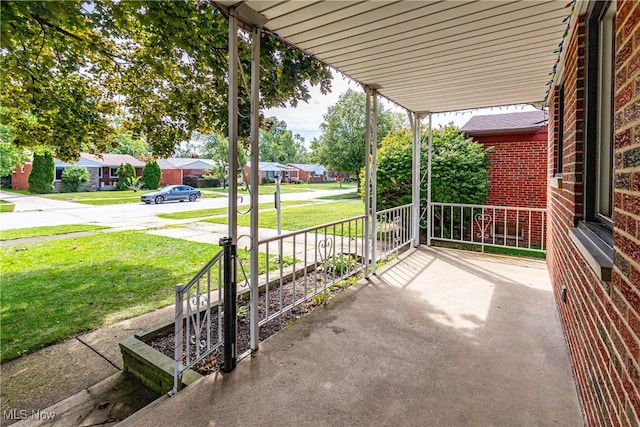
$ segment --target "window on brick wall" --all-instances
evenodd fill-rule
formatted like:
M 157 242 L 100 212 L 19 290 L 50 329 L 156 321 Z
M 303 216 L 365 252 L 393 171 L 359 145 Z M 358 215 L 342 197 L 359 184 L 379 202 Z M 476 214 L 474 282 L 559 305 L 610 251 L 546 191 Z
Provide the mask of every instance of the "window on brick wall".
M 613 178 L 613 141 L 615 38 L 615 2 L 590 2 L 586 30 L 586 73 L 585 78 L 586 106 L 584 142 L 584 220 L 579 223 L 578 227 L 572 230 L 571 237 L 601 280 L 610 281 L 613 256 Z

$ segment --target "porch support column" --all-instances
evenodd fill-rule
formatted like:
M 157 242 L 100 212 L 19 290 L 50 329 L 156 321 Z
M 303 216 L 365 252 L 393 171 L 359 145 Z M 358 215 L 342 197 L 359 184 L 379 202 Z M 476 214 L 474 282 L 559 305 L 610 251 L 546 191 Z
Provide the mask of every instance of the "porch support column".
M 238 155 L 237 151 L 238 147 L 238 63 L 238 20 L 234 9 L 230 9 L 228 21 L 229 25 L 228 44 L 228 53 L 229 67 L 228 72 L 229 78 L 228 87 L 228 114 L 229 170 L 228 215 L 228 237 L 231 238 L 231 244 L 237 245 L 237 181 Z
M 419 246 L 420 212 L 420 198 L 421 176 L 420 172 L 421 166 L 421 139 L 420 135 L 421 117 L 418 113 L 408 111 L 409 120 L 413 134 L 412 170 L 412 217 L 411 221 L 412 227 L 412 245 L 414 248 Z
M 431 240 L 433 227 L 432 224 L 432 184 L 431 186 L 432 178 L 432 115 L 433 114 L 429 113 L 428 136 L 428 154 L 427 177 L 427 246 L 431 246 Z
M 376 265 L 377 227 L 377 88 L 373 87 L 370 87 L 372 102 L 372 107 L 369 120 L 370 124 L 371 132 L 372 164 L 371 177 L 372 185 L 371 208 L 371 233 L 372 243 L 371 247 L 372 251 L 372 263 L 371 274 L 376 274 Z
M 369 278 L 369 269 L 370 257 L 369 257 L 371 241 L 369 237 L 370 229 L 370 199 L 371 193 L 370 189 L 371 179 L 371 164 L 370 160 L 371 144 L 371 124 L 369 119 L 371 108 L 371 101 L 370 90 L 365 86 L 366 99 L 365 120 L 365 201 L 364 248 L 364 277 Z
M 251 351 L 257 351 L 259 343 L 258 306 L 259 286 L 258 282 L 259 270 L 259 226 L 259 211 L 258 206 L 259 200 L 259 120 L 260 106 L 259 102 L 260 80 L 260 57 L 261 29 L 255 26 L 252 36 L 252 57 L 251 80 L 251 118 L 250 141 L 250 194 L 251 198 L 250 223 L 250 286 L 251 290 L 250 313 L 250 341 Z

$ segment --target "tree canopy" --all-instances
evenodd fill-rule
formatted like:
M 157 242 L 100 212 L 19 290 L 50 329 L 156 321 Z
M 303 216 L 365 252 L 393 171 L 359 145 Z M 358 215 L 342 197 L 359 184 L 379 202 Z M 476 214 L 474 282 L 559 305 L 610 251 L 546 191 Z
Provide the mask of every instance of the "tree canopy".
M 489 150 L 464 135 L 460 129 L 452 125 L 433 130 L 432 183 L 432 200 L 437 202 L 454 203 L 485 204 L 489 188 Z M 377 154 L 377 192 L 378 209 L 384 209 L 411 203 L 412 173 L 412 134 L 410 129 L 404 128 L 390 133 L 382 141 Z M 425 174 L 428 162 L 428 154 L 426 144 L 422 144 L 421 155 L 421 177 Z M 426 200 L 426 188 L 421 188 L 421 198 Z M 422 129 L 422 139 L 426 141 L 426 129 Z
M 268 124 L 268 130 L 261 131 L 259 144 L 260 160 L 268 162 L 276 162 L 284 164 L 291 163 L 306 163 L 308 156 L 307 149 L 304 143 L 304 139 L 298 134 L 293 135 L 292 131 L 288 130 L 286 122 L 278 120 L 276 117 L 271 117 L 265 120 Z
M 311 146 L 312 153 L 311 157 L 312 161 L 322 164 L 332 170 L 347 172 L 354 176 L 358 176 L 360 169 L 365 165 L 366 109 L 366 95 L 362 92 L 357 92 L 350 89 L 341 95 L 336 104 L 330 107 L 324 116 L 324 121 L 321 125 L 322 135 L 319 139 L 312 141 Z M 397 115 L 384 109 L 382 105 L 378 104 L 377 126 L 378 130 L 378 142 L 382 140 L 398 123 Z
M 82 151 L 106 152 L 114 144 L 116 117 L 124 117 L 122 124 L 125 131 L 131 131 L 134 139 L 143 134 L 156 157 L 169 157 L 179 143 L 188 139 L 195 129 L 207 134 L 227 132 L 228 23 L 213 3 L 206 1 L 186 0 L 178 1 L 94 2 L 70 0 L 66 1 L 3 1 L 0 30 L 0 104 L 6 107 L 0 111 L 0 123 L 11 126 L 15 145 L 21 147 L 44 147 L 61 160 L 76 160 Z M 318 85 L 323 93 L 329 92 L 331 74 L 328 68 L 309 55 L 266 33 L 261 36 L 261 105 L 265 108 L 293 105 L 311 98 L 306 83 Z M 240 136 L 248 136 L 250 111 L 248 86 L 251 54 L 248 33 L 239 38 L 239 84 Z

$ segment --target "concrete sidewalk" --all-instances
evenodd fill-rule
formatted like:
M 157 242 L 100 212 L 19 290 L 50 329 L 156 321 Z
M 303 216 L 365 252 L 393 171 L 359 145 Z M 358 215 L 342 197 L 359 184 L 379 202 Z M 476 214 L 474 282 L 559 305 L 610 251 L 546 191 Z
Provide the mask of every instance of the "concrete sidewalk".
M 145 408 L 120 424 L 129 426 L 234 425 L 364 425 L 535 426 L 547 425 L 580 426 L 584 424 L 562 332 L 544 261 L 496 256 L 456 251 L 421 248 L 392 263 L 368 282 L 361 282 L 262 344 L 259 352 L 240 362 L 235 372 L 209 376 L 181 391 L 177 395 Z

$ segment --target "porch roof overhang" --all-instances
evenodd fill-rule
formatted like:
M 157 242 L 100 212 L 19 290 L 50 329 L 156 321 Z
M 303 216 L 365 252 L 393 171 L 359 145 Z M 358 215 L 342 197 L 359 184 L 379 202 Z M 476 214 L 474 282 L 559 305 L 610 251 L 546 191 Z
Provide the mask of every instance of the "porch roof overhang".
M 435 113 L 514 104 L 543 104 L 559 56 L 557 50 L 565 33 L 573 4 L 555 0 L 510 1 L 344 1 L 228 0 L 215 2 L 224 10 L 235 8 L 237 16 L 247 24 L 260 26 L 364 85 L 378 89 L 378 93 L 408 110 L 418 113 Z

